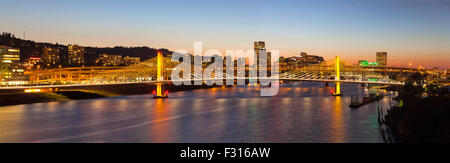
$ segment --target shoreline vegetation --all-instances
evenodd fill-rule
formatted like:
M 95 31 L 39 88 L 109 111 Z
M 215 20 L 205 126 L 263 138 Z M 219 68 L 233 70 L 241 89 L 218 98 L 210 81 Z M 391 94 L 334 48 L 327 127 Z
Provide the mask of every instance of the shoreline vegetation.
M 395 98 L 399 103 L 399 104 L 390 108 L 381 123 L 385 126 L 385 130 L 382 131 L 383 137 L 388 138 L 386 142 L 403 143 L 450 143 L 450 99 L 448 87 L 439 86 L 437 83 L 428 83 L 420 76 L 413 78 L 402 87 L 398 88 L 399 95 Z

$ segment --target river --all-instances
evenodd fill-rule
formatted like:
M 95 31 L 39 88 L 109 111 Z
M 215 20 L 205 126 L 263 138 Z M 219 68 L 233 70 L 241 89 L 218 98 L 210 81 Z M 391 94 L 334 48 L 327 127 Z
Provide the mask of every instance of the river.
M 343 97 L 332 97 L 328 88 L 324 87 L 323 83 L 297 83 L 283 85 L 280 89 L 278 96 L 270 97 L 259 97 L 259 87 L 249 87 L 215 88 L 171 93 L 169 99 L 152 99 L 152 95 L 125 96 L 109 98 L 31 104 L 0 107 L 0 142 L 165 142 L 188 143 L 264 143 L 343 142 L 383 142 L 379 132 L 377 106 L 388 108 L 390 100 L 388 97 L 357 109 L 348 108 L 352 95 L 362 95 L 367 92 L 359 85 L 342 85 Z

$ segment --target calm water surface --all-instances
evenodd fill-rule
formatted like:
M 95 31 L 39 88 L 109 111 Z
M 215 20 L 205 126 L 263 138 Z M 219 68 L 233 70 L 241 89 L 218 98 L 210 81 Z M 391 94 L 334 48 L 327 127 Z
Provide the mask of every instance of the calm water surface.
M 299 83 L 294 85 L 285 85 L 281 88 L 278 96 L 272 97 L 259 97 L 259 88 L 218 88 L 172 93 L 170 98 L 154 100 L 151 95 L 127 96 L 110 98 L 33 104 L 0 107 L 0 142 L 204 142 L 208 143 L 217 142 L 258 142 L 262 143 L 271 142 L 383 142 L 379 132 L 377 120 L 377 106 L 388 107 L 390 99 L 386 97 L 381 101 L 356 109 L 347 108 L 351 100 L 351 95 L 362 95 L 366 92 L 358 85 L 343 85 L 344 97 L 330 97 L 329 88 L 324 87 L 322 83 Z

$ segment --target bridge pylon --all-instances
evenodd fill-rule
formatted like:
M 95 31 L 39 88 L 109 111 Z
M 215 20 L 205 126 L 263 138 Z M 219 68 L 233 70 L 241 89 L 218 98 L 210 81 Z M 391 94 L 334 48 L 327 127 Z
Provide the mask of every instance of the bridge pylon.
M 333 94 L 333 96 L 342 96 L 340 84 L 341 84 L 340 81 L 341 80 L 340 77 L 340 61 L 339 56 L 336 56 L 336 61 L 335 68 L 336 72 L 335 81 L 336 79 L 335 86 L 335 90 Z
M 152 93 L 154 94 L 154 98 L 167 98 L 168 96 L 168 91 L 164 90 L 164 86 L 162 82 L 163 80 L 164 82 L 164 65 L 163 56 L 162 52 L 158 51 L 157 54 L 157 82 L 159 83 L 156 83 L 156 92 Z

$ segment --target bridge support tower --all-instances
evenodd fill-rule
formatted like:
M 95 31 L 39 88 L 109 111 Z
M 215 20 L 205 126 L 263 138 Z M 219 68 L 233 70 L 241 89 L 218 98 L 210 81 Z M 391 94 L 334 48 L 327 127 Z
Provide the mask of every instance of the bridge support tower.
M 164 79 L 164 65 L 163 56 L 162 52 L 158 51 L 157 54 L 157 81 L 158 83 L 156 85 L 156 92 L 154 92 L 154 98 L 167 98 L 168 96 L 168 91 L 165 90 L 162 82 Z
M 340 61 L 339 56 L 336 56 L 336 75 L 335 79 L 336 81 L 335 86 L 335 90 L 333 94 L 333 96 L 342 96 L 341 90 L 340 75 Z

